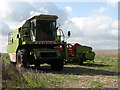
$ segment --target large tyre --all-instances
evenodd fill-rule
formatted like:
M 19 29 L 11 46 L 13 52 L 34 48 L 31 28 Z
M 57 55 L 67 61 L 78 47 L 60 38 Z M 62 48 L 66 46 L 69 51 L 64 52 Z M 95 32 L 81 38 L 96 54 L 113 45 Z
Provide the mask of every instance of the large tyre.
M 21 51 L 18 51 L 17 54 L 17 59 L 16 66 L 18 70 L 21 70 L 21 68 L 23 65 L 22 60 L 23 62 L 22 55 Z
M 80 60 L 79 65 L 83 65 L 83 61 L 81 61 Z
M 19 68 L 19 70 L 23 67 L 27 67 L 27 55 L 24 53 L 26 53 L 24 49 L 24 51 L 19 50 L 17 53 L 17 61 L 16 66 L 18 70 Z
M 40 63 L 35 63 L 35 68 L 40 68 Z
M 59 71 L 63 69 L 64 63 L 63 64 L 63 59 L 59 59 L 55 61 L 55 62 L 51 64 L 51 68 L 54 70 L 55 70 Z

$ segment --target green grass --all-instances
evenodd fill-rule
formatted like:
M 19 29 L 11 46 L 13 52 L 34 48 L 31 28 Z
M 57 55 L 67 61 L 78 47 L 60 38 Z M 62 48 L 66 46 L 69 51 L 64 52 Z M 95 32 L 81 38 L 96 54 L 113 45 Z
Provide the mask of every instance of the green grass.
M 23 88 L 27 83 L 22 74 L 17 71 L 15 67 L 9 64 L 6 65 L 4 60 L 3 62 L 2 69 L 3 67 L 2 74 L 2 82 L 3 88 Z
M 8 57 L 2 56 L 1 59 L 5 61 L 9 61 L 10 59 L 10 57 Z
M 117 54 L 111 55 L 113 54 L 109 55 L 103 53 L 101 54 L 96 54 L 95 60 L 94 64 L 93 62 L 86 61 L 88 62 L 84 62 L 84 65 L 79 65 L 79 63 L 69 63 L 66 65 L 64 67 L 62 71 L 54 71 L 49 69 L 50 67 L 46 65 L 41 65 L 41 69 L 31 69 L 33 68 L 27 69 L 23 69 L 23 70 L 20 75 L 18 73 L 14 67 L 13 68 L 8 64 L 5 65 L 3 69 L 3 85 L 4 87 L 21 88 L 117 88 L 118 84 L 118 74 L 117 76 L 118 68 L 118 58 Z M 8 62 L 9 58 L 2 57 L 5 63 Z M 42 68 L 47 67 L 44 69 Z
M 94 88 L 103 88 L 104 85 L 102 85 L 104 84 L 99 81 L 92 81 L 90 86 Z
M 32 78 L 30 78 L 30 77 L 26 75 L 27 76 L 24 76 L 26 80 L 28 83 L 25 87 L 30 87 L 28 88 L 37 87 L 36 80 Z
M 73 65 L 73 66 L 79 67 L 83 68 L 87 70 L 88 69 L 96 70 L 100 70 L 103 71 L 101 70 L 105 71 L 114 72 L 118 72 L 118 57 L 116 56 L 98 56 L 98 54 L 95 58 L 94 63 L 92 62 L 88 62 L 90 61 L 84 62 L 84 64 L 83 65 L 79 65 L 79 63 L 75 63 L 74 62 L 74 66 L 73 64 L 73 62 L 71 65 L 70 63 L 66 65 L 71 66 Z M 94 75 L 94 73 L 92 72 L 90 73 Z
M 72 76 L 74 77 L 71 76 L 60 74 L 44 73 L 37 71 L 38 72 L 31 71 L 26 71 L 28 72 L 24 73 L 24 75 L 29 85 L 29 87 L 35 87 L 50 88 L 54 88 L 52 87 L 58 88 L 62 88 L 66 86 L 67 86 L 67 82 L 65 82 L 71 80 L 71 81 L 77 78 L 77 77 Z M 31 73 L 30 75 L 28 74 Z M 34 74 L 32 73 L 34 72 Z

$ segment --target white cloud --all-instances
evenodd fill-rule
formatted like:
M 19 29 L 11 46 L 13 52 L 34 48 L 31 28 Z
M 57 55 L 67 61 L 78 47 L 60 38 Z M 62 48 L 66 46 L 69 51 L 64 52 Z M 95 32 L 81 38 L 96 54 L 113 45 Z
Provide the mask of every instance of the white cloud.
M 2 33 L 3 37 L 4 36 L 8 35 L 8 32 L 11 32 L 11 30 L 9 26 L 3 21 L 0 20 L 1 21 L 0 24 L 1 24 L 0 29 Z
M 9 27 L 4 21 L 0 20 L 0 52 L 6 52 L 7 46 L 7 42 L 8 42 L 7 38 L 8 32 L 11 32 L 11 29 Z
M 103 35 L 105 39 L 105 36 L 108 40 L 110 35 L 111 37 L 113 34 L 107 33 L 112 31 L 110 30 L 116 29 L 117 31 L 117 26 L 116 28 L 113 24 L 115 23 L 116 26 L 115 20 L 114 22 L 111 17 L 101 16 L 91 16 L 89 17 L 79 17 L 73 18 L 71 19 L 74 24 L 78 27 L 79 27 L 79 31 L 84 32 L 84 36 L 90 37 L 93 38 L 103 38 Z M 118 36 L 116 35 L 117 36 L 113 38 L 115 38 Z
M 37 12 L 31 11 L 30 14 L 30 16 L 32 16 L 40 14 L 41 13 Z
M 118 47 L 118 40 L 113 40 L 115 41 L 109 40 L 103 40 L 105 39 L 99 40 L 94 40 L 86 37 L 80 38 L 79 36 L 77 37 L 73 37 L 68 39 L 68 42 L 73 43 L 78 43 L 84 46 L 89 46 L 93 48 L 94 50 L 97 49 L 117 49 Z
M 0 42 L 1 40 L 0 45 L 0 52 L 6 52 L 7 46 L 7 37 L 2 35 L 0 35 Z
M 67 13 L 71 13 L 72 12 L 72 8 L 70 6 L 66 6 L 65 9 Z
M 0 4 L 4 6 L 2 7 L 1 5 L 0 10 L 0 14 L 1 12 L 0 16 L 0 20 L 1 19 L 5 22 L 12 22 L 10 23 L 15 22 L 17 23 L 20 22 L 25 19 L 29 17 L 29 12 L 32 10 L 34 10 L 32 6 L 28 3 L 19 2 L 21 3 L 17 2 L 3 2 Z M 3 7 L 5 7 L 5 11 L 4 8 Z
M 44 9 L 45 8 L 40 8 L 39 11 L 45 13 L 43 14 L 48 14 L 48 10 Z
M 58 22 L 62 24 L 60 25 L 63 25 L 63 22 L 67 19 L 67 15 L 66 11 L 58 9 L 58 7 L 57 7 L 51 2 L 38 2 L 40 3 L 35 2 L 31 2 L 30 5 L 36 10 L 33 10 L 39 13 L 48 14 L 57 15 L 59 17 Z M 31 11 L 33 11 L 32 9 Z
M 95 49 L 111 49 L 109 48 L 114 49 L 116 48 L 117 50 L 118 41 L 117 43 L 118 37 L 118 28 L 117 21 L 113 20 L 111 17 L 101 16 L 90 16 L 88 17 L 75 17 L 71 19 L 66 21 L 65 25 L 67 25 L 69 29 L 72 33 L 71 37 L 68 40 L 68 41 L 73 43 L 78 42 L 83 45 L 91 46 Z M 113 44 L 110 44 L 111 43 Z
M 1 0 L 0 6 L 0 10 L 1 16 L 2 18 L 6 18 L 7 16 L 6 12 L 11 13 L 11 10 L 8 6 L 4 0 Z
M 112 25 L 113 28 L 118 28 L 118 21 L 114 21 Z
M 120 0 L 107 0 L 109 8 L 110 7 L 114 7 L 118 5 L 118 3 Z
M 19 2 L 21 3 L 17 2 L 13 2 L 7 3 L 9 2 L 1 2 L 0 4 L 2 5 L 2 3 L 3 3 L 3 7 L 1 6 L 0 9 L 0 19 L 5 22 L 5 23 L 9 25 L 10 28 L 13 28 L 17 26 L 17 24 L 25 19 L 26 19 L 31 16 L 34 15 L 41 13 L 44 14 L 53 14 L 58 15 L 59 18 L 58 23 L 59 21 L 62 25 L 62 21 L 63 22 L 67 19 L 67 15 L 65 11 L 61 10 L 58 9 L 53 3 L 49 2 L 48 3 L 46 2 L 38 2 L 40 3 L 36 2 Z M 4 8 L 2 8 L 5 7 L 5 11 L 4 9 L 3 11 Z
M 118 30 L 111 30 L 110 33 L 111 35 L 118 36 Z
M 103 7 L 102 8 L 101 6 L 99 11 L 97 12 L 102 13 L 107 9 Z
M 67 31 L 71 31 L 72 37 L 75 37 L 79 35 L 79 37 L 82 37 L 83 36 L 83 32 L 82 31 L 81 32 L 79 28 L 72 20 L 68 19 L 63 23 L 63 24 L 62 28 L 65 34 L 66 35 L 67 35 Z

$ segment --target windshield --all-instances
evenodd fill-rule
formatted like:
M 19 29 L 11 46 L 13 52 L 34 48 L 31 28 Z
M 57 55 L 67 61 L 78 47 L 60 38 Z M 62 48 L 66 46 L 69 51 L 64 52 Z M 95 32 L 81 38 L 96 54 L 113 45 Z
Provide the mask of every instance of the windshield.
M 55 41 L 56 32 L 55 31 L 56 26 L 55 21 L 39 20 L 37 20 L 36 23 L 36 40 L 39 41 Z

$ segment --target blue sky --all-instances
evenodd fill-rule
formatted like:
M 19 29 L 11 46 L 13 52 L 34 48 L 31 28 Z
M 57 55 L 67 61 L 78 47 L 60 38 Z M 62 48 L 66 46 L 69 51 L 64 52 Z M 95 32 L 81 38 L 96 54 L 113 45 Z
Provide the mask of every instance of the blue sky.
M 70 6 L 71 7 L 73 12 L 69 15 L 70 18 L 75 17 L 87 17 L 91 15 L 91 14 L 95 12 L 101 7 L 107 7 L 108 5 L 108 3 L 106 2 L 54 2 L 54 3 L 59 9 L 64 10 L 66 6 Z M 116 19 L 117 21 L 118 17 L 118 7 L 116 6 L 114 7 L 110 7 L 108 8 L 110 9 L 105 12 L 100 15 L 110 16 L 114 19 Z
M 79 28 L 79 31 L 77 27 L 76 30 L 72 31 L 71 29 L 73 35 L 78 38 L 76 38 L 68 40 L 69 41 L 79 41 L 79 43 L 81 43 L 85 45 L 90 45 L 94 47 L 94 49 L 112 49 L 116 49 L 118 44 L 117 39 L 118 36 L 116 35 L 118 34 L 117 29 L 118 11 L 118 7 L 117 3 L 105 2 L 54 2 L 55 5 L 61 10 L 65 10 L 65 7 L 70 7 L 71 9 L 71 13 L 68 14 L 68 18 L 72 20 Z M 99 23 L 97 27 L 94 23 L 96 23 L 97 19 Z M 85 25 L 88 26 L 88 29 L 85 29 Z M 91 22 L 88 25 L 87 22 Z M 114 25 L 114 27 L 110 27 L 113 25 Z M 83 28 L 79 27 L 81 26 L 83 26 Z M 103 28 L 98 28 L 99 26 Z M 83 34 L 82 32 L 79 32 L 83 30 Z M 99 21 L 100 19 L 101 17 L 101 21 Z M 96 40 L 93 39 L 97 38 L 96 39 Z M 114 41 L 112 40 L 113 38 L 114 40 Z M 92 16 L 92 20 L 91 18 Z M 85 20 L 86 22 L 84 22 Z M 80 36 L 81 34 L 81 38 Z M 115 23 L 112 23 L 113 22 Z M 83 24 L 84 23 L 84 26 Z M 97 30 L 98 29 L 100 30 Z M 86 39 L 83 39 L 84 38 Z
M 8 32 L 10 32 L 15 29 L 17 24 L 31 16 L 39 13 L 46 14 L 54 14 L 58 16 L 59 17 L 58 21 L 61 25 L 61 28 L 65 34 L 66 37 L 67 35 L 67 31 L 71 31 L 71 37 L 66 41 L 69 43 L 80 43 L 81 45 L 85 45 L 93 47 L 93 49 L 117 49 L 118 47 L 118 8 L 117 1 L 119 0 L 110 0 L 111 2 L 108 1 L 108 0 L 105 2 L 80 2 L 56 2 L 58 1 L 54 2 L 35 2 L 32 0 L 31 0 L 32 2 L 27 1 L 29 0 L 24 0 L 21 4 L 19 1 L 13 2 L 10 3 L 4 0 L 1 0 L 0 7 L 0 29 L 2 33 L 0 33 L 0 40 L 2 40 L 2 42 L 0 42 L 0 52 L 6 52 L 7 42 L 8 41 L 7 38 Z

